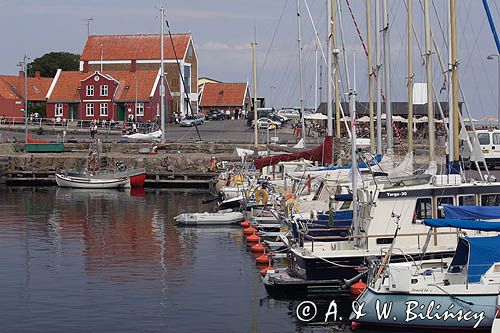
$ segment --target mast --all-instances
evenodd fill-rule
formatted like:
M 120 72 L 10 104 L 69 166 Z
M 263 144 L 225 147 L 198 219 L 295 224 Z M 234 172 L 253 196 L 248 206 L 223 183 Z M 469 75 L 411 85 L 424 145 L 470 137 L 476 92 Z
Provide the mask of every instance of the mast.
M 316 41 L 315 50 L 315 91 L 314 95 L 315 99 L 314 100 L 315 104 L 314 105 L 315 109 L 317 109 L 319 105 L 318 102 L 318 46 Z
M 327 0 L 327 132 L 328 136 L 333 136 L 333 119 L 332 90 L 331 80 L 332 74 L 332 38 L 332 30 L 334 22 L 332 19 L 332 9 L 333 1 Z
M 432 60 L 431 56 L 432 52 L 431 45 L 430 20 L 429 5 L 429 0 L 424 0 L 425 33 L 425 49 L 426 65 L 427 87 L 428 118 L 429 136 L 429 160 L 434 162 L 435 154 L 435 136 L 433 104 L 433 93 L 432 84 L 433 80 L 432 75 Z
M 366 14 L 367 36 L 368 70 L 369 90 L 369 112 L 370 122 L 369 126 L 370 130 L 370 153 L 375 154 L 375 139 L 374 116 L 374 109 L 373 98 L 374 100 L 373 92 L 374 84 L 372 58 L 372 43 L 371 20 L 371 0 L 366 0 Z
M 166 129 L 165 108 L 165 86 L 164 81 L 165 77 L 164 68 L 164 23 L 165 19 L 164 8 L 162 5 L 160 9 L 161 27 L 161 53 L 160 86 L 160 98 L 161 128 L 162 134 L 161 139 L 161 143 L 166 143 Z
M 454 136 L 453 101 L 452 72 L 453 68 L 452 64 L 453 62 L 452 58 L 451 33 L 451 1 L 447 1 L 448 19 L 448 49 L 448 63 L 446 75 L 447 86 L 448 100 L 448 133 L 447 156 L 448 160 L 447 171 L 448 175 L 451 171 L 453 166 L 453 156 Z
M 357 196 L 357 171 L 356 142 L 356 90 L 355 67 L 355 57 L 353 53 L 353 72 L 354 70 L 353 88 L 349 90 L 349 96 L 351 119 L 351 143 L 352 149 L 351 153 L 352 157 L 351 167 L 352 177 L 352 190 L 353 212 L 353 221 L 354 235 L 359 235 L 360 228 L 359 223 L 358 217 Z
M 407 47 L 408 59 L 408 80 L 407 87 L 408 109 L 407 137 L 408 141 L 408 151 L 411 152 L 413 151 L 413 80 L 414 76 L 413 72 L 412 41 L 412 30 L 413 26 L 412 19 L 412 0 L 408 0 L 407 15 L 407 35 L 408 43 Z
M 300 8 L 300 0 L 297 0 L 297 29 L 298 37 L 299 59 L 299 74 L 300 96 L 300 104 L 301 118 L 302 134 L 302 138 L 305 145 L 306 141 L 305 125 L 304 112 L 304 100 L 303 77 L 303 71 L 302 54 L 301 35 L 301 31 Z
M 336 136 L 337 140 L 341 138 L 341 122 L 340 117 L 341 119 L 340 104 L 340 90 L 339 83 L 340 79 L 338 59 L 338 47 L 337 43 L 336 22 L 336 18 L 335 9 L 338 5 L 336 0 L 332 0 L 332 36 L 333 48 L 335 51 L 334 74 L 334 82 L 335 104 Z
M 254 94 L 254 143 L 256 149 L 258 146 L 258 126 L 257 122 L 258 118 L 257 105 L 257 75 L 256 54 L 256 48 L 257 42 L 252 42 L 254 43 L 251 43 L 252 48 L 253 64 L 253 72 Z
M 381 98 L 381 92 L 382 82 L 380 72 L 381 63 L 380 65 L 381 56 L 380 33 L 381 29 L 380 24 L 380 0 L 375 0 L 375 24 L 376 36 L 375 40 L 376 56 L 376 64 L 375 68 L 376 80 L 376 91 L 377 97 L 376 108 L 377 126 L 376 130 L 377 134 L 377 143 L 376 147 L 377 151 L 377 155 L 382 156 L 382 121 Z
M 451 30 L 450 28 L 451 38 L 451 58 L 452 80 L 453 114 L 453 151 L 450 150 L 450 157 L 452 156 L 453 165 L 454 173 L 458 173 L 460 167 L 459 162 L 459 126 L 458 85 L 458 56 L 456 38 L 456 21 L 455 0 L 450 0 L 450 21 Z M 448 117 L 451 119 L 451 116 Z
M 391 76 L 390 67 L 390 43 L 389 28 L 388 5 L 387 0 L 383 0 L 383 27 L 384 35 L 383 33 L 384 55 L 384 65 L 383 63 L 384 71 L 385 90 L 386 120 L 387 146 L 387 152 L 392 154 L 393 148 L 393 142 L 392 119 L 391 90 L 390 85 Z

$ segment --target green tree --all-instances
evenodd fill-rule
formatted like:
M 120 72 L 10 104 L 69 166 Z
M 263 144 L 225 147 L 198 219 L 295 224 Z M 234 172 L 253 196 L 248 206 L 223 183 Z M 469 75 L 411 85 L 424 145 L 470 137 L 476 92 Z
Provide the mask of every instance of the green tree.
M 28 76 L 32 77 L 35 75 L 35 71 L 40 71 L 42 77 L 54 77 L 58 68 L 67 71 L 75 71 L 79 70 L 80 55 L 67 52 L 49 52 L 38 58 L 34 59 L 34 61 L 28 64 Z

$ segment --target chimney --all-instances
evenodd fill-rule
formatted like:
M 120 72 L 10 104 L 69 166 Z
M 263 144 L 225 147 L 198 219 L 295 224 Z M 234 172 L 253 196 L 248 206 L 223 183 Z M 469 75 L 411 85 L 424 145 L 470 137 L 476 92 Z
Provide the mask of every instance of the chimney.
M 40 78 L 41 76 L 41 72 L 39 71 L 35 71 L 35 78 Z
M 136 72 L 137 63 L 135 59 L 132 59 L 131 61 L 130 68 L 130 72 Z
M 24 71 L 22 70 L 20 70 L 18 74 L 19 74 L 19 77 L 24 77 Z

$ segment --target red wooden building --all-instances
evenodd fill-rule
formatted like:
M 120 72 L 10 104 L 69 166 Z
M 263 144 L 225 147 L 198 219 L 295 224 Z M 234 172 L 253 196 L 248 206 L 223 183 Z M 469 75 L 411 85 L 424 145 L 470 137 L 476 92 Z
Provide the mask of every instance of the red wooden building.
M 58 118 L 73 120 L 106 120 L 123 121 L 131 119 L 144 122 L 151 121 L 160 121 L 160 86 L 159 82 L 160 74 L 159 70 L 124 71 L 88 72 L 58 71 L 47 94 L 47 100 L 46 113 L 49 118 Z M 170 91 L 166 83 L 165 99 L 166 103 L 166 111 L 170 118 L 172 107 L 172 99 Z
M 24 94 L 25 90 L 24 81 L 24 72 L 20 71 L 18 76 L 0 76 L 0 116 L 8 120 L 17 119 L 22 120 L 24 117 Z M 44 103 L 50 85 L 52 81 L 52 78 L 48 78 L 40 77 L 40 72 L 36 71 L 35 77 L 28 77 L 28 101 L 30 105 L 39 104 Z

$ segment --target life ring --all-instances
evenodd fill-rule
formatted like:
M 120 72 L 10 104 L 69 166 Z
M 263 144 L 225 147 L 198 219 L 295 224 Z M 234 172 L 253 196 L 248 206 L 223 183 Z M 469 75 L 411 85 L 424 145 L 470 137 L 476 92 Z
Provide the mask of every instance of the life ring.
M 267 191 L 263 189 L 258 189 L 255 193 L 254 197 L 257 202 L 258 203 L 262 203 L 263 205 L 267 204 L 269 197 L 269 195 Z
M 292 198 L 285 200 L 285 206 L 289 214 L 293 212 L 295 214 L 299 212 L 299 204 L 297 200 L 293 198 Z

